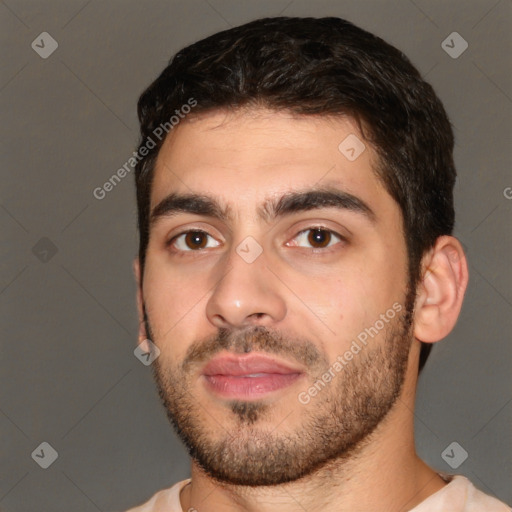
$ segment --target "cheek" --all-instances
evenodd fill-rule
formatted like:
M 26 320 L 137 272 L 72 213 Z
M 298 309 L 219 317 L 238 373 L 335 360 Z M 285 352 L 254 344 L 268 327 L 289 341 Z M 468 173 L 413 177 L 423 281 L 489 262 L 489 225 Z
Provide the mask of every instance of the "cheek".
M 172 345 L 176 351 L 184 351 L 193 338 L 202 309 L 204 312 L 205 290 L 201 285 L 205 283 L 197 275 L 195 280 L 188 276 L 181 275 L 172 270 L 168 264 L 157 263 L 155 258 L 148 258 L 143 283 L 143 294 L 146 311 L 155 339 L 161 350 L 166 351 Z M 178 345 L 175 340 L 181 340 Z
M 296 286 L 297 294 L 315 315 L 305 315 L 300 321 L 304 328 L 312 333 L 314 339 L 321 339 L 332 360 L 345 351 L 350 344 L 358 335 L 374 325 L 396 302 L 402 304 L 405 297 L 405 289 L 406 279 L 405 262 L 398 253 L 389 259 L 387 250 L 373 255 L 355 259 L 351 263 L 338 268 L 318 281 L 310 281 Z
M 350 343 L 352 336 L 358 332 L 364 324 L 366 315 L 372 316 L 371 312 L 374 308 L 373 299 L 365 293 L 366 284 L 360 279 L 364 272 L 338 268 L 334 271 L 324 274 L 321 278 L 317 275 L 314 279 L 306 279 L 302 276 L 289 276 L 286 280 L 294 294 L 286 293 L 287 311 L 287 322 L 297 332 L 313 341 L 325 351 L 329 357 L 341 354 Z

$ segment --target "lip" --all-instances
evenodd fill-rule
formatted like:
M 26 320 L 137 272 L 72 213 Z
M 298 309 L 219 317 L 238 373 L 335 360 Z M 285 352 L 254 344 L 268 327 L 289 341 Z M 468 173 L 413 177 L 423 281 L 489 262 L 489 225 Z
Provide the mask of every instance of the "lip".
M 216 375 L 242 376 L 257 373 L 265 373 L 286 375 L 287 374 L 303 373 L 302 369 L 296 368 L 291 365 L 279 360 L 266 355 L 254 353 L 239 355 L 233 354 L 218 356 L 209 361 L 203 369 L 202 373 L 207 376 Z
M 304 374 L 304 370 L 278 359 L 261 354 L 250 354 L 241 355 L 230 354 L 216 357 L 207 363 L 201 372 L 208 389 L 215 394 L 228 398 L 248 399 L 260 398 L 269 393 L 288 387 Z

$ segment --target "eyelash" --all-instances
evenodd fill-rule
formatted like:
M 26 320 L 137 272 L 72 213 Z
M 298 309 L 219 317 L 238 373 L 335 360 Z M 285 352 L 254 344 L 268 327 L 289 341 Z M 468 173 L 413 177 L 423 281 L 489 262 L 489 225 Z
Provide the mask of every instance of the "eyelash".
M 322 252 L 327 252 L 332 249 L 333 246 L 341 242 L 346 242 L 347 240 L 345 237 L 335 231 L 324 226 L 311 226 L 298 232 L 292 239 L 293 240 L 297 239 L 300 236 L 310 231 L 319 230 L 339 239 L 339 241 L 331 245 L 319 248 L 312 247 L 308 248 L 314 253 Z M 207 237 L 214 238 L 214 237 L 204 230 L 198 229 L 191 229 L 182 232 L 172 237 L 166 244 L 167 247 L 172 247 L 177 242 L 180 237 L 184 237 L 190 233 L 196 233 L 206 235 Z M 176 253 L 199 253 L 204 251 L 204 248 L 183 250 L 174 248 L 173 251 Z

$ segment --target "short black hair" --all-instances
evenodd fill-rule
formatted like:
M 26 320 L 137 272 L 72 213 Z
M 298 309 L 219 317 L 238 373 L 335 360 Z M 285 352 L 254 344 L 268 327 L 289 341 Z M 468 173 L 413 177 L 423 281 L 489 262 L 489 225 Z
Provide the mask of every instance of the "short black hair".
M 453 158 L 453 132 L 444 108 L 434 91 L 404 54 L 380 38 L 339 17 L 305 18 L 277 17 L 260 19 L 210 36 L 179 51 L 160 75 L 140 96 L 138 106 L 141 135 L 139 151 L 161 126 L 168 125 L 171 117 L 192 99 L 195 105 L 190 115 L 206 111 L 257 106 L 304 115 L 346 115 L 356 120 L 366 141 L 374 148 L 379 156 L 379 167 L 374 170 L 401 209 L 408 256 L 409 285 L 414 291 L 421 275 L 421 259 L 440 236 L 452 233 L 454 222 L 453 190 L 456 174 Z M 155 139 L 153 148 L 137 163 L 135 171 L 137 195 L 139 236 L 139 256 L 142 272 L 149 238 L 150 192 L 156 159 L 165 137 Z M 428 356 L 432 344 L 421 344 L 420 371 Z

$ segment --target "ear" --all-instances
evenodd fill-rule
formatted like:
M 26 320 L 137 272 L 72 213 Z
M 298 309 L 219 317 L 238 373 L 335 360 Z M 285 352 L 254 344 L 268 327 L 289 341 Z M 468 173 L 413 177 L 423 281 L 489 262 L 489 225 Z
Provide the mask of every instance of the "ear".
M 144 305 L 142 293 L 142 284 L 140 262 L 138 258 L 136 258 L 133 264 L 133 268 L 137 285 L 137 306 L 139 326 L 138 339 L 139 344 L 144 341 L 147 337 L 144 321 Z
M 422 261 L 422 277 L 419 284 L 415 307 L 414 335 L 419 340 L 426 343 L 434 343 L 446 337 L 454 327 L 460 312 L 468 280 L 468 272 L 467 261 L 461 243 L 455 238 L 451 236 L 443 236 L 438 238 L 433 248 L 424 257 Z

